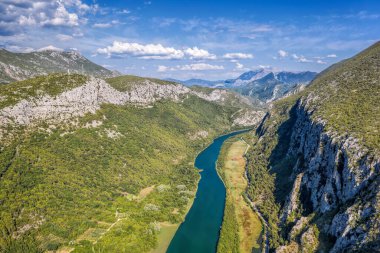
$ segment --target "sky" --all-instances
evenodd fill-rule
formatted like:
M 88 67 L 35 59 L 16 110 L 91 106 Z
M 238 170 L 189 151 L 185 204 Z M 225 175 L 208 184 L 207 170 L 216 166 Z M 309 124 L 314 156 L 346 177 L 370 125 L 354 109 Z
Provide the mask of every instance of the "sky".
M 380 1 L 352 0 L 230 0 L 177 0 L 120 0 L 116 1 L 96 0 L 0 0 L 0 47 L 17 52 L 28 52 L 45 48 L 76 50 L 92 61 L 107 68 L 124 73 L 150 77 L 183 79 L 196 78 L 215 80 L 234 78 L 246 71 L 261 68 L 270 68 L 276 71 L 321 71 L 332 64 L 352 56 L 379 40 L 380 36 Z

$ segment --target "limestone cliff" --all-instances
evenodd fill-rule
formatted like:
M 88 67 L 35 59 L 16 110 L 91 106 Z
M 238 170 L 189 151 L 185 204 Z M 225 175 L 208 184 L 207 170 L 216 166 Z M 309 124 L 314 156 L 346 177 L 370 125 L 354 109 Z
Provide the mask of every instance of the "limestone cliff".
M 378 214 L 380 213 L 380 179 L 379 175 L 380 169 L 380 159 L 361 146 L 358 141 L 348 135 L 343 136 L 325 130 L 323 120 L 312 120 L 312 112 L 307 107 L 307 100 L 301 100 L 296 107 L 295 121 L 288 151 L 287 156 L 296 158 L 297 162 L 293 169 L 292 180 L 294 180 L 293 188 L 287 200 L 282 213 L 283 220 L 288 219 L 288 223 L 293 225 L 288 239 L 292 240 L 298 236 L 302 236 L 310 232 L 306 229 L 310 224 L 317 223 L 324 234 L 329 236 L 332 244 L 331 252 L 341 252 L 345 250 L 351 250 L 367 248 L 372 250 L 380 248 L 380 222 Z M 291 221 L 290 215 L 298 210 L 300 210 L 301 216 Z M 298 229 L 300 221 L 304 221 L 306 217 L 310 217 L 308 221 L 303 223 L 303 230 Z M 311 215 L 319 216 L 318 220 L 312 220 Z

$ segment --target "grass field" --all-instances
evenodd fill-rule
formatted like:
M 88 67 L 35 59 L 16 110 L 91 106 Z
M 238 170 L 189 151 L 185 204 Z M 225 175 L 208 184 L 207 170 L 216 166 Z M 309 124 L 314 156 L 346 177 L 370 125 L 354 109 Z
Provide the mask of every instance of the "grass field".
M 247 186 L 247 181 L 244 176 L 246 162 L 244 156 L 248 146 L 243 140 L 235 140 L 231 143 L 227 143 L 226 148 L 222 154 L 221 159 L 223 159 L 220 170 L 227 189 L 226 208 L 222 227 L 221 236 L 218 247 L 218 252 L 252 252 L 252 249 L 260 251 L 261 246 L 260 245 L 262 229 L 262 225 L 258 217 L 251 209 L 244 199 L 242 195 Z M 231 243 L 227 238 L 234 238 L 235 243 Z M 237 225 L 231 226 L 234 222 Z M 231 232 L 231 227 L 235 228 Z M 229 229 L 224 228 L 228 225 Z M 229 236 L 225 233 L 232 234 Z
M 157 237 L 158 241 L 158 246 L 153 250 L 149 253 L 164 253 L 166 252 L 168 247 L 178 228 L 180 224 L 179 223 L 175 224 L 167 223 L 163 223 L 159 225 L 161 226 L 161 228 L 159 233 Z

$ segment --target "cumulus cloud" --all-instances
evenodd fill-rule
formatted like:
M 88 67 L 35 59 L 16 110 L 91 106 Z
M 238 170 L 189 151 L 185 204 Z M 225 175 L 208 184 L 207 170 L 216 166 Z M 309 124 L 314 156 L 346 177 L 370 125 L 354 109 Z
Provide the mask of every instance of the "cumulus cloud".
M 41 22 L 42 25 L 61 26 L 78 26 L 79 24 L 79 19 L 77 14 L 75 13 L 69 13 L 65 7 L 61 2 L 57 2 L 58 6 L 54 13 L 52 17 L 46 19 Z
M 278 57 L 280 58 L 284 58 L 288 56 L 288 52 L 287 52 L 284 50 L 278 50 Z
M 198 47 L 194 47 L 192 48 L 188 48 L 184 50 L 184 53 L 190 57 L 190 59 L 216 59 L 216 57 L 214 54 L 210 54 L 207 50 L 201 49 L 198 48 Z
M 31 16 L 25 17 L 27 16 L 21 15 L 19 19 L 18 20 L 19 25 L 24 26 L 28 26 L 35 25 L 37 23 L 35 19 Z
M 193 64 L 179 65 L 172 67 L 165 66 L 161 65 L 158 66 L 157 70 L 158 72 L 177 71 L 195 71 L 214 70 L 223 70 L 224 68 L 224 66 L 218 65 L 213 65 L 205 63 L 195 63 Z
M 112 54 L 123 55 L 127 55 L 136 57 L 144 59 L 156 59 L 160 60 L 181 59 L 187 58 L 197 60 L 207 60 L 217 59 L 216 55 L 212 54 L 206 50 L 196 47 L 183 49 L 176 49 L 172 47 L 166 47 L 160 44 L 144 44 L 115 41 L 114 41 L 112 45 L 104 48 L 99 48 L 96 53 L 102 54 L 106 54 L 110 57 Z
M 309 59 L 308 59 L 302 55 L 292 54 L 292 58 L 296 60 L 297 62 L 304 63 L 309 63 L 313 61 Z
M 16 1 L 4 0 L 0 2 L 0 23 L 1 25 L 0 30 L 2 35 L 11 35 L 23 32 L 27 27 L 34 26 L 61 26 L 72 27 L 77 26 L 86 21 L 86 19 L 82 15 L 95 9 L 95 5 L 88 5 L 79 0 L 68 0 L 62 1 L 40 0 L 36 1 L 30 0 L 18 0 Z
M 316 61 L 318 64 L 327 64 L 327 62 L 323 61 L 320 59 Z
M 335 58 L 338 56 L 335 54 L 330 54 L 325 57 L 329 58 Z
M 253 57 L 253 55 L 252 54 L 240 53 L 227 53 L 223 55 L 223 58 L 228 59 L 252 59 Z
M 112 45 L 104 48 L 100 48 L 96 51 L 101 54 L 106 54 L 110 56 L 113 54 L 124 55 L 128 55 L 137 57 L 145 59 L 180 59 L 184 57 L 184 52 L 171 47 L 165 47 L 160 44 L 147 44 L 145 45 L 137 43 L 130 43 L 126 42 L 114 41 Z

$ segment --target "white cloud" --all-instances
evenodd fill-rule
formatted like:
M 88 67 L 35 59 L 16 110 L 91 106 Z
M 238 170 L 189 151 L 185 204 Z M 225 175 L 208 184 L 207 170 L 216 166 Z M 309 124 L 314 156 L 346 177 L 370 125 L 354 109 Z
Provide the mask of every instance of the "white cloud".
M 159 65 L 157 69 L 158 72 L 165 72 L 169 70 L 170 70 L 170 68 L 166 66 L 160 65 Z
M 127 14 L 131 13 L 131 11 L 127 9 L 124 9 L 119 12 L 121 14 Z
M 315 61 L 319 64 L 327 64 L 327 62 L 325 62 L 319 59 L 320 60 Z
M 76 37 L 83 37 L 84 35 L 84 33 L 80 31 L 77 31 L 73 33 L 73 36 Z
M 194 47 L 192 48 L 188 48 L 184 50 L 184 53 L 189 56 L 190 56 L 190 59 L 216 59 L 216 57 L 214 54 L 210 54 L 207 50 L 199 49 L 198 47 Z
M 111 54 L 128 55 L 133 56 L 145 59 L 179 59 L 184 58 L 184 54 L 182 50 L 178 50 L 171 47 L 165 47 L 160 44 L 149 44 L 143 45 L 143 44 L 114 41 L 112 46 L 108 46 L 104 48 L 100 48 L 96 51 L 101 54 L 113 55 Z
M 45 21 L 41 22 L 42 25 L 61 26 L 78 26 L 79 24 L 79 19 L 77 14 L 75 13 L 69 13 L 61 2 L 57 2 L 58 6 L 52 18 L 44 20 Z
M 56 34 L 56 38 L 60 40 L 61 41 L 68 41 L 72 39 L 73 39 L 73 37 L 69 35 L 62 34 L 58 34 L 57 36 Z
M 263 69 L 271 69 L 273 68 L 269 65 L 258 65 L 258 68 Z
M 292 54 L 292 58 L 296 60 L 297 62 L 304 63 L 309 63 L 313 61 L 308 59 L 302 55 L 299 55 L 299 56 L 295 54 Z
M 7 46 L 6 49 L 14 52 L 18 52 L 27 53 L 35 51 L 34 48 L 28 47 L 22 47 L 15 45 L 9 45 L 11 46 Z
M 244 67 L 244 65 L 238 62 L 236 62 L 236 69 L 243 69 Z
M 193 64 L 179 65 L 172 67 L 165 66 L 161 65 L 158 66 L 157 70 L 158 72 L 177 71 L 195 71 L 214 70 L 223 70 L 224 68 L 223 66 L 219 65 L 213 65 L 205 63 L 195 63 Z
M 92 26 L 95 28 L 107 28 L 111 27 L 111 23 L 96 23 Z
M 325 57 L 329 58 L 335 58 L 338 56 L 335 54 L 330 54 Z
M 223 55 L 223 58 L 228 59 L 252 59 L 253 57 L 253 55 L 252 54 L 240 53 L 227 53 Z
M 219 65 L 213 65 L 205 63 L 196 63 L 194 64 L 182 65 L 176 66 L 177 69 L 182 70 L 203 71 L 201 70 L 223 70 L 224 68 L 223 66 Z
M 51 45 L 44 47 L 37 50 L 36 50 L 37 52 L 50 51 L 57 51 L 61 52 L 65 50 L 62 49 Z
M 31 26 L 59 26 L 74 27 L 85 23 L 87 19 L 83 17 L 85 14 L 95 10 L 97 5 L 88 5 L 79 0 L 14 0 L 5 0 L 0 2 L 0 34 L 9 36 L 10 35 L 23 33 Z
M 18 20 L 19 25 L 24 26 L 28 26 L 35 25 L 37 23 L 35 19 L 33 18 L 35 17 L 29 16 L 27 17 L 23 15 L 22 14 Z
M 166 47 L 160 44 L 145 44 L 122 42 L 118 41 L 114 41 L 112 45 L 104 48 L 100 48 L 96 51 L 101 54 L 105 54 L 110 55 L 114 54 L 134 56 L 143 59 L 160 59 L 158 60 L 167 59 L 184 59 L 186 56 L 190 59 L 201 60 L 210 59 L 216 59 L 216 55 L 210 53 L 206 50 L 195 47 L 191 48 L 187 48 L 183 50 L 170 47 Z
M 278 50 L 278 54 L 279 58 L 284 58 L 288 56 L 288 52 L 287 52 L 284 50 Z

